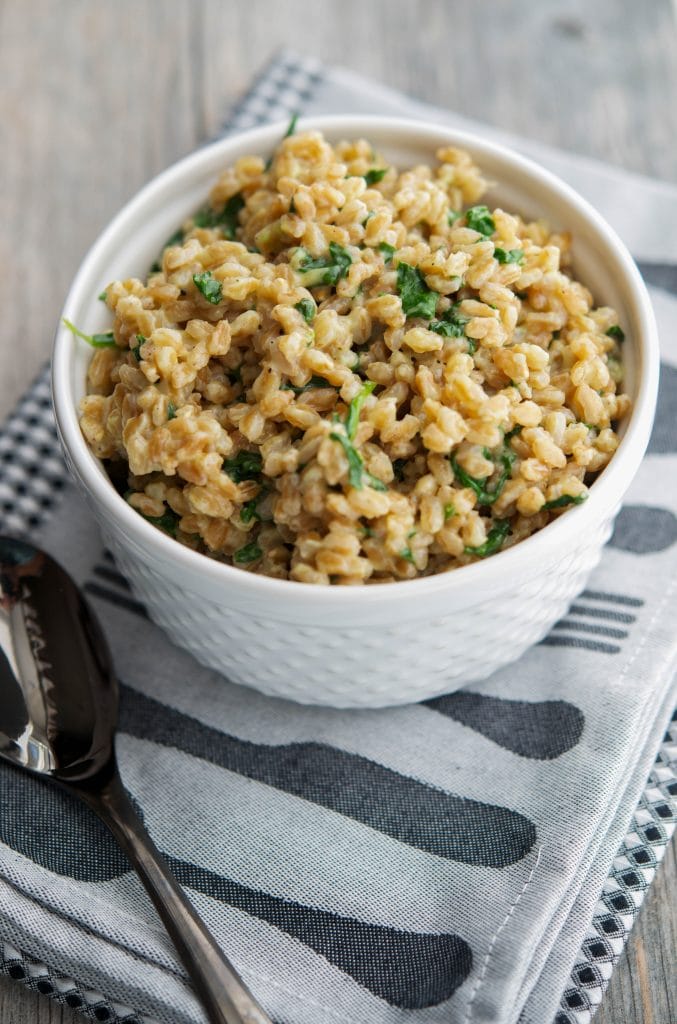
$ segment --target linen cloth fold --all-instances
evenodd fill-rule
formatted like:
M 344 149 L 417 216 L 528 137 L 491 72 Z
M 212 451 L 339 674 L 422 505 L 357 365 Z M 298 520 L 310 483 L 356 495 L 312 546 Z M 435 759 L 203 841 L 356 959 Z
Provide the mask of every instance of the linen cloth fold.
M 302 707 L 235 686 L 180 651 L 151 623 L 104 550 L 91 517 L 68 480 L 55 437 L 46 376 L 40 378 L 0 434 L 0 529 L 29 534 L 56 556 L 85 588 L 108 635 L 122 687 L 119 757 L 123 779 L 140 807 L 152 836 L 244 978 L 278 1024 L 550 1024 L 585 1024 L 593 1014 L 674 827 L 677 810 L 677 723 L 669 724 L 675 701 L 677 550 L 677 342 L 671 329 L 677 316 L 677 230 L 677 188 L 516 139 L 500 137 L 556 171 L 596 204 L 640 259 L 652 289 L 661 332 L 663 368 L 657 421 L 648 452 L 607 549 L 586 590 L 545 640 L 515 664 L 460 692 L 408 707 L 366 712 Z M 204 1014 L 139 882 L 97 819 L 66 794 L 0 764 L 0 969 L 97 1020 L 199 1024 Z M 413 101 L 351 73 L 286 53 L 275 59 L 235 111 L 224 130 L 235 131 L 297 112 L 393 112 L 500 134 Z

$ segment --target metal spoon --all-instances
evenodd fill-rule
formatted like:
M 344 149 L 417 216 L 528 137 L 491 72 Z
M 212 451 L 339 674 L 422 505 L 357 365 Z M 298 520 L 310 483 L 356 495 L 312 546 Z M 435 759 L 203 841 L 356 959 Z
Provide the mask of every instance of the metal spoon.
M 192 906 L 147 833 L 119 778 L 114 749 L 118 704 L 118 688 L 104 635 L 72 579 L 51 557 L 27 543 L 0 536 L 0 756 L 18 766 L 56 782 L 81 798 L 106 824 L 135 867 L 169 933 L 213 1024 L 271 1024 Z

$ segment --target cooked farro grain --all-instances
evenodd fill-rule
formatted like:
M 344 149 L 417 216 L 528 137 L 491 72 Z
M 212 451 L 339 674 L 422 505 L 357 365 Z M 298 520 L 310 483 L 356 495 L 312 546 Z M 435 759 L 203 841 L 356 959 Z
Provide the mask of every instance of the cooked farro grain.
M 243 569 L 300 582 L 353 584 L 408 579 L 451 569 L 515 544 L 587 496 L 587 485 L 608 462 L 619 442 L 613 425 L 629 411 L 629 398 L 616 390 L 622 379 L 621 332 L 613 309 L 594 306 L 591 294 L 570 272 L 570 235 L 480 203 L 487 184 L 467 153 L 449 146 L 437 151 L 437 165 L 397 170 L 374 153 L 366 139 L 330 145 L 317 131 L 284 138 L 268 167 L 259 156 L 243 157 L 221 174 L 206 205 L 170 241 L 145 280 L 113 281 L 103 296 L 114 317 L 112 335 L 97 335 L 80 422 L 89 446 L 107 463 L 115 480 L 124 472 L 126 501 L 141 514 L 191 548 Z

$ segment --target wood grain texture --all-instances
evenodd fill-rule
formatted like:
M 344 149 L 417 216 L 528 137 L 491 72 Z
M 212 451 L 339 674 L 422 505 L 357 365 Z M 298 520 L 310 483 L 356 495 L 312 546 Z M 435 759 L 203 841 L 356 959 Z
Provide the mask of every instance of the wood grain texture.
M 531 137 L 677 182 L 677 33 L 671 0 L 653 0 L 647 7 L 632 0 L 474 0 L 473 4 L 452 0 L 341 0 L 230 0 L 67 0 L 0 0 L 0 151 L 3 155 L 0 171 L 0 304 L 3 314 L 0 354 L 0 418 L 6 414 L 49 354 L 53 331 L 68 285 L 86 249 L 116 210 L 150 177 L 216 131 L 228 108 L 277 49 L 284 45 L 354 69 L 424 99 Z M 675 1024 L 677 1020 L 677 871 L 673 850 L 660 870 L 595 1024 Z M 82 1018 L 0 978 L 1 1024 L 77 1024 Z

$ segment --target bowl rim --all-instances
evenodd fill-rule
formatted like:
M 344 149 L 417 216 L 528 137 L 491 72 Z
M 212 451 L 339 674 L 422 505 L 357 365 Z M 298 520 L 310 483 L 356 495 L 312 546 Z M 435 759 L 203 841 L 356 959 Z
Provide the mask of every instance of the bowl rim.
M 52 395 L 58 432 L 72 468 L 89 494 L 121 526 L 129 540 L 161 562 L 172 562 L 177 574 L 184 570 L 192 580 L 199 576 L 224 589 L 231 586 L 252 597 L 266 600 L 304 598 L 345 608 L 462 590 L 489 591 L 502 582 L 523 578 L 523 570 L 541 564 L 549 551 L 575 544 L 582 531 L 595 525 L 618 504 L 638 468 L 647 446 L 656 403 L 660 357 L 656 322 L 648 292 L 632 256 L 614 230 L 594 207 L 559 177 L 510 148 L 469 132 L 415 119 L 373 115 L 325 115 L 298 119 L 297 131 L 319 130 L 332 135 L 372 135 L 390 131 L 394 139 L 428 142 L 432 153 L 441 144 L 470 149 L 480 164 L 484 155 L 537 182 L 588 221 L 602 247 L 614 251 L 638 328 L 632 342 L 636 346 L 638 383 L 630 418 L 618 448 L 598 479 L 591 485 L 588 499 L 514 546 L 477 562 L 425 577 L 361 586 L 321 586 L 252 573 L 211 558 L 184 546 L 146 521 L 126 503 L 101 471 L 99 460 L 91 453 L 80 430 L 75 399 L 71 386 L 71 365 L 76 349 L 71 335 L 63 325 L 63 318 L 76 319 L 73 310 L 89 298 L 84 294 L 91 265 L 131 229 L 147 207 L 200 173 L 218 154 L 228 161 L 230 150 L 246 146 L 253 153 L 270 148 L 286 131 L 286 120 L 230 135 L 183 157 L 150 180 L 117 213 L 84 256 L 66 298 L 57 326 L 52 359 Z

